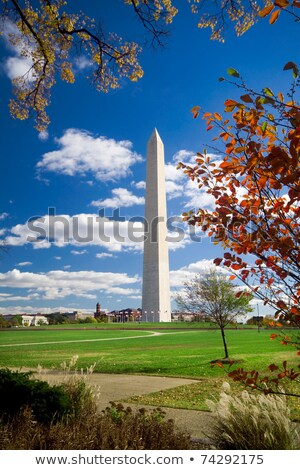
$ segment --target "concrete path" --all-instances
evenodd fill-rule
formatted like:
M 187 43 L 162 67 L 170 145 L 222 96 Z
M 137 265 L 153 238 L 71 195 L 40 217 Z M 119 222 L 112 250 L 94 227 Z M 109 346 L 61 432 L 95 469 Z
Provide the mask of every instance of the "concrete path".
M 98 405 L 101 410 L 108 406 L 110 401 L 120 402 L 126 405 L 126 399 L 134 395 L 142 395 L 167 389 L 199 382 L 197 380 L 177 378 L 113 374 L 103 374 L 95 373 L 86 377 L 89 383 L 97 387 L 99 391 Z M 163 407 L 167 418 L 174 419 L 175 423 L 180 429 L 188 432 L 192 438 L 206 438 L 211 424 L 212 417 L 211 413 L 207 412 L 167 408 Z M 48 371 L 38 376 L 39 379 L 46 380 L 52 384 L 61 382 L 66 375 L 51 371 Z M 143 407 L 148 409 L 155 408 L 149 406 L 128 404 L 131 408 L 138 409 Z

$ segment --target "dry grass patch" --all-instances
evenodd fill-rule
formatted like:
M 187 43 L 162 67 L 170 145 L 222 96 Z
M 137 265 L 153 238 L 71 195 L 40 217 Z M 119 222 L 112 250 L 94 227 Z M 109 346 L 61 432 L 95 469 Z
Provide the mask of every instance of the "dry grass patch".
M 214 446 L 218 449 L 229 450 L 295 450 L 300 448 L 299 435 L 297 431 L 297 425 L 290 420 L 290 412 L 285 396 L 279 396 L 250 393 L 246 390 L 238 394 L 233 394 L 228 383 L 224 383 L 224 388 L 218 401 L 209 400 L 207 403 L 213 414 L 213 428 L 210 437 Z

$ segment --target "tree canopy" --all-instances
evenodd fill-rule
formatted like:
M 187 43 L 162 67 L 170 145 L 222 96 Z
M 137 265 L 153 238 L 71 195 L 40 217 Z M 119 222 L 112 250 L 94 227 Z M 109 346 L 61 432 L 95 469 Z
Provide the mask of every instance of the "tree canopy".
M 90 70 L 89 77 L 98 91 L 105 92 L 120 86 L 120 80 L 126 78 L 134 82 L 143 77 L 143 70 L 139 61 L 140 45 L 135 41 L 121 39 L 117 32 L 108 33 L 99 26 L 99 19 L 90 18 L 83 12 L 77 12 L 74 5 L 65 0 L 2 0 L 1 20 L 2 24 L 2 34 L 27 65 L 27 69 L 23 75 L 14 78 L 13 83 L 14 98 L 10 102 L 10 112 L 13 117 L 23 120 L 33 114 L 35 121 L 35 127 L 40 131 L 45 130 L 50 122 L 46 109 L 50 103 L 51 91 L 58 78 L 69 83 L 74 83 L 76 78 L 75 70 L 77 57 L 83 57 Z M 297 18 L 295 11 L 300 5 L 299 1 L 277 0 L 273 2 L 269 0 L 229 0 L 223 1 L 187 0 L 191 7 L 191 11 L 198 15 L 198 28 L 211 28 L 211 39 L 224 40 L 225 29 L 230 24 L 234 24 L 237 35 L 244 33 L 262 16 L 271 15 L 270 22 L 276 21 L 282 9 Z M 159 46 L 163 45 L 171 24 L 178 11 L 172 0 L 123 0 L 124 4 L 130 8 L 149 38 L 151 44 Z M 113 16 L 113 1 L 110 2 Z
M 203 313 L 209 320 L 220 328 L 224 347 L 225 358 L 228 358 L 228 351 L 224 328 L 238 319 L 242 319 L 246 314 L 251 312 L 253 308 L 249 304 L 252 297 L 249 291 L 237 289 L 225 274 L 219 273 L 214 269 L 213 270 L 198 274 L 190 280 L 184 283 L 183 293 L 177 295 L 176 301 L 179 306 L 189 311 L 197 313 Z
M 191 179 L 197 181 L 199 188 L 204 187 L 215 199 L 215 209 L 211 211 L 201 208 L 197 211 L 186 213 L 185 218 L 189 223 L 200 225 L 209 235 L 214 237 L 214 242 L 222 245 L 225 251 L 224 257 L 215 259 L 215 264 L 224 266 L 232 270 L 232 277 L 238 276 L 255 294 L 275 309 L 277 316 L 281 316 L 300 326 L 300 260 L 299 247 L 300 225 L 299 221 L 300 183 L 300 109 L 296 98 L 299 81 L 299 72 L 296 64 L 289 62 L 284 68 L 291 71 L 294 77 L 291 87 L 285 98 L 281 92 L 275 93 L 268 87 L 259 92 L 248 89 L 236 70 L 229 68 L 229 74 L 236 77 L 238 86 L 244 90 L 239 100 L 226 99 L 224 119 L 219 113 L 203 113 L 207 124 L 207 130 L 217 129 L 217 141 L 224 144 L 217 150 L 221 158 L 213 161 L 208 154 L 199 153 L 196 160 L 196 166 L 180 165 Z M 199 111 L 196 107 L 193 111 L 196 116 Z M 245 255 L 252 255 L 251 259 Z
M 195 181 L 213 197 L 215 206 L 213 210 L 199 209 L 184 214 L 185 221 L 193 225 L 198 225 L 213 238 L 215 244 L 220 244 L 224 250 L 223 256 L 214 260 L 217 267 L 221 265 L 231 271 L 231 279 L 238 278 L 248 286 L 254 294 L 275 310 L 275 317 L 288 326 L 300 328 L 300 255 L 299 250 L 300 224 L 299 220 L 300 212 L 300 140 L 299 69 L 296 63 L 289 61 L 283 66 L 283 70 L 291 73 L 292 79 L 288 91 L 272 90 L 268 85 L 259 91 L 249 88 L 239 72 L 233 68 L 226 70 L 230 78 L 219 78 L 236 86 L 241 93 L 239 98 L 227 99 L 224 104 L 224 116 L 215 112 L 203 112 L 202 116 L 207 125 L 207 131 L 214 132 L 213 156 L 205 150 L 197 155 L 195 167 L 183 163 L 179 165 L 191 180 Z M 257 371 L 245 371 L 242 367 L 229 374 L 232 378 L 267 393 L 281 393 L 294 396 L 300 395 L 290 390 L 281 391 L 280 383 L 283 379 L 297 381 L 300 374 L 284 360 L 282 365 L 270 364 L 268 375 L 262 375 Z M 291 2 L 278 0 L 269 4 L 260 13 L 261 17 L 270 16 L 270 23 L 274 23 L 283 9 L 292 6 Z M 290 344 L 300 350 L 299 332 L 271 333 L 271 339 L 279 338 L 283 345 Z M 195 119 L 201 114 L 201 107 L 195 106 L 192 111 Z M 300 9 L 300 2 L 293 2 L 294 9 Z M 283 325 L 278 321 L 277 326 Z

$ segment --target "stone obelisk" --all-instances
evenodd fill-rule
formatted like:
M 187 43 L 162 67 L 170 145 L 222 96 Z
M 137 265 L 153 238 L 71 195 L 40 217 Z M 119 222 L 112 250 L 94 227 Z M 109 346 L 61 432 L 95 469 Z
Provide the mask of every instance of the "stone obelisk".
M 164 322 L 171 321 L 170 291 L 169 282 L 169 262 L 167 236 L 167 217 L 166 200 L 165 177 L 164 154 L 164 145 L 156 129 L 155 128 L 148 142 L 147 149 L 146 176 L 146 190 L 145 213 L 146 225 L 144 247 L 143 276 L 143 287 L 142 302 L 143 320 L 150 322 Z

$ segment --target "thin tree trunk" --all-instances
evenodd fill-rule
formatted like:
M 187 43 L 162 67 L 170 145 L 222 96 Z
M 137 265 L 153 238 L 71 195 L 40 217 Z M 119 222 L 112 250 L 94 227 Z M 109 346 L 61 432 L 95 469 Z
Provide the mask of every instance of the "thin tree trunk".
M 225 359 L 227 359 L 229 357 L 228 352 L 226 341 L 224 328 L 222 326 L 221 328 L 221 332 L 223 343 L 225 355 Z

